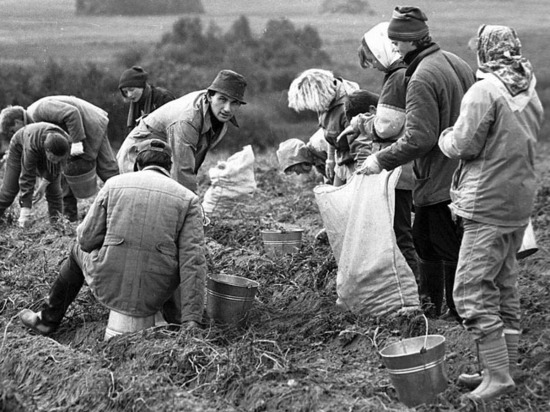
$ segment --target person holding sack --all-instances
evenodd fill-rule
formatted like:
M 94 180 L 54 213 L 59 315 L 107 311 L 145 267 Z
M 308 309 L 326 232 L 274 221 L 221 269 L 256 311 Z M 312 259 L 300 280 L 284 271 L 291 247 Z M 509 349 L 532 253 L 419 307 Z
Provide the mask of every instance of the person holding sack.
M 451 190 L 451 210 L 462 219 L 464 229 L 453 294 L 458 312 L 463 319 L 463 323 L 476 342 L 483 371 L 475 375 L 461 374 L 458 382 L 475 389 L 465 397 L 476 402 L 488 401 L 508 392 L 515 386 L 513 378 L 519 372 L 517 364 L 520 329 L 520 301 L 516 268 L 516 257 L 533 208 L 536 191 L 535 160 L 537 138 L 543 122 L 543 109 L 535 88 L 536 81 L 531 63 L 521 55 L 521 43 L 514 29 L 505 26 L 481 25 L 477 34 L 478 81 L 468 90 L 463 99 L 459 117 L 453 127 L 445 129 L 439 139 L 439 147 L 447 157 L 461 161 L 454 175 Z

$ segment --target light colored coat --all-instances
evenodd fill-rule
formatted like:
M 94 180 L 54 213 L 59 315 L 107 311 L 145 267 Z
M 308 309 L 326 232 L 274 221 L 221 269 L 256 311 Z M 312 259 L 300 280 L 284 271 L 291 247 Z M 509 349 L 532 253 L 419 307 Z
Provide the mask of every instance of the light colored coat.
M 214 130 L 212 123 L 211 113 L 206 90 L 201 90 L 190 93 L 163 105 L 141 120 L 126 139 L 131 145 L 123 143 L 117 155 L 120 167 L 125 158 L 132 149 L 132 145 L 144 139 L 157 138 L 169 143 L 173 154 L 173 164 L 171 174 L 173 179 L 194 192 L 198 190 L 197 173 L 205 158 L 208 151 L 216 146 L 225 136 L 228 126 L 225 122 L 219 131 Z M 237 121 L 233 118 L 229 121 L 238 126 Z
M 104 305 L 121 313 L 134 316 L 149 316 L 158 312 L 177 287 L 181 285 L 181 321 L 201 321 L 204 304 L 206 267 L 203 225 L 203 217 L 198 197 L 169 177 L 166 170 L 152 166 L 137 172 L 120 175 L 109 179 L 99 193 L 82 223 L 77 227 L 77 240 L 83 253 L 78 254 L 86 280 L 97 299 Z
M 522 226 L 527 224 L 533 205 L 536 189 L 536 183 L 534 163 L 535 159 L 535 146 L 543 119 L 543 108 L 535 90 L 535 80 L 527 91 L 512 97 L 503 84 L 496 76 L 489 74 L 484 78 L 473 85 L 464 97 L 461 107 L 460 116 L 454 126 L 445 130 L 439 140 L 439 146 L 445 155 L 454 159 L 461 159 L 460 164 L 454 175 L 451 189 L 452 209 L 459 216 L 482 223 L 503 226 Z

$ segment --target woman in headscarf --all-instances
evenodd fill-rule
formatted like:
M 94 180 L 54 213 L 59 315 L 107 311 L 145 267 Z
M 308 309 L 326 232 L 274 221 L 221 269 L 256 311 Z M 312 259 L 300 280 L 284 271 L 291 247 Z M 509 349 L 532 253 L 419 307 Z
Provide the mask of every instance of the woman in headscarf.
M 364 34 L 358 52 L 360 66 L 365 69 L 374 68 L 384 73 L 383 84 L 375 111 L 359 114 L 351 119 L 350 125 L 337 139 L 347 139 L 353 147 L 353 138 L 361 134 L 365 141 L 372 140 L 372 153 L 376 152 L 390 145 L 403 135 L 406 118 L 405 114 L 406 96 L 405 71 L 406 66 L 388 38 L 387 31 L 389 23 L 385 22 L 378 24 Z M 417 256 L 413 242 L 411 223 L 413 178 L 412 173 L 412 162 L 402 167 L 402 172 L 397 184 L 395 192 L 395 206 L 394 227 L 397 243 L 413 272 L 418 283 L 426 289 L 430 286 L 420 282 L 417 261 Z M 438 276 L 439 282 L 432 284 L 431 293 L 427 291 L 421 294 L 426 305 L 431 306 L 428 302 L 441 308 L 443 292 L 442 276 Z M 359 170 L 362 164 L 358 164 Z
M 476 375 L 461 375 L 458 382 L 477 388 L 464 396 L 476 402 L 487 401 L 507 392 L 515 386 L 513 378 L 519 371 L 517 363 L 520 332 L 520 302 L 517 284 L 516 259 L 533 207 L 536 189 L 535 166 L 535 146 L 543 119 L 543 109 L 535 89 L 536 82 L 531 63 L 521 55 L 521 43 L 514 29 L 505 26 L 481 25 L 477 35 L 478 80 L 463 97 L 460 115 L 453 127 L 446 130 L 440 135 L 439 146 L 446 156 L 460 160 L 451 189 L 451 209 L 462 220 L 464 232 L 460 252 L 454 290 L 456 306 L 465 326 L 476 342 L 483 371 Z

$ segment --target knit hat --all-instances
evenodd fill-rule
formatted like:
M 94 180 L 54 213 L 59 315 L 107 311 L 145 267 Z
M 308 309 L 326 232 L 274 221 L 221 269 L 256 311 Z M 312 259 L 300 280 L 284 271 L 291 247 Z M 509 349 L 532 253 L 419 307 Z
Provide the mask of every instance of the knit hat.
M 390 40 L 399 41 L 412 41 L 419 40 L 429 34 L 429 28 L 425 22 L 429 19 L 427 17 L 419 8 L 412 6 L 397 6 L 394 10 L 388 28 L 388 36 Z
M 155 151 L 162 152 L 170 156 L 172 155 L 172 151 L 169 145 L 163 141 L 159 139 L 149 139 L 144 141 L 137 144 L 137 153 L 138 155 L 143 152 L 150 151 Z
M 148 77 L 148 73 L 140 66 L 133 66 L 133 67 L 124 71 L 121 76 L 119 82 L 118 88 L 121 89 L 125 87 L 130 87 L 145 88 Z
M 244 76 L 231 70 L 221 70 L 207 90 L 209 90 L 222 93 L 238 101 L 242 104 L 247 104 L 244 100 L 244 94 L 247 84 Z

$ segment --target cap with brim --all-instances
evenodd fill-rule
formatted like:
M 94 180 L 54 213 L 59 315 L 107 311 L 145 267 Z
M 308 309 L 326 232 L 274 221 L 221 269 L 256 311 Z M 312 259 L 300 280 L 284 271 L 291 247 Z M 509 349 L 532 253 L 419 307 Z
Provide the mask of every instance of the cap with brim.
M 212 83 L 207 89 L 216 92 L 222 93 L 238 101 L 242 104 L 247 104 L 244 100 L 244 94 L 247 84 L 244 76 L 231 70 L 221 70 Z
M 170 156 L 172 155 L 172 151 L 169 145 L 163 141 L 159 139 L 151 139 L 143 141 L 137 144 L 136 150 L 138 155 L 143 152 L 148 151 L 155 151 L 165 153 Z

